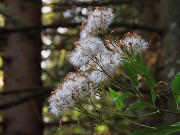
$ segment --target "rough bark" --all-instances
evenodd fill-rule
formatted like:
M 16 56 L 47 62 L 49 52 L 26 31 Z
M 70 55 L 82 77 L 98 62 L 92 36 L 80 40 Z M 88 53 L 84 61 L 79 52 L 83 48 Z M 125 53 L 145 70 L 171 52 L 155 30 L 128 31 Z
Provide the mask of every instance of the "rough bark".
M 161 0 L 161 7 L 162 25 L 164 34 L 163 45 L 164 51 L 163 56 L 161 62 L 162 69 L 161 76 L 162 79 L 170 84 L 176 73 L 180 72 L 180 52 L 179 54 L 180 46 L 180 16 L 180 1 L 178 0 L 172 0 L 174 1 L 166 0 Z M 164 118 L 164 123 L 169 124 L 171 124 L 180 120 L 180 117 L 174 116 L 175 115 L 166 114 Z M 172 109 L 176 107 L 170 102 L 168 102 L 167 107 L 170 108 L 168 109 L 172 111 L 174 110 Z M 167 95 L 170 96 L 170 95 L 171 94 Z
M 11 91 L 19 89 L 20 90 L 30 88 L 36 86 L 41 86 L 42 82 L 41 81 L 41 70 L 40 66 L 41 58 L 41 44 L 42 46 L 40 32 L 41 31 L 37 30 L 35 31 L 20 33 L 16 33 L 8 35 L 7 40 L 6 46 L 4 49 L 3 63 L 4 77 L 4 91 Z M 18 106 L 8 109 L 3 112 L 3 135 L 41 135 L 43 131 L 42 124 L 42 101 L 40 96 L 39 98 L 33 99 Z M 5 0 L 7 11 L 14 19 L 14 21 L 7 17 L 6 24 L 6 28 L 16 28 L 26 26 L 41 25 L 41 0 L 32 0 L 28 1 L 22 0 Z M 16 99 L 22 98 L 27 94 L 18 94 L 16 95 L 5 96 L 3 102 L 11 102 Z

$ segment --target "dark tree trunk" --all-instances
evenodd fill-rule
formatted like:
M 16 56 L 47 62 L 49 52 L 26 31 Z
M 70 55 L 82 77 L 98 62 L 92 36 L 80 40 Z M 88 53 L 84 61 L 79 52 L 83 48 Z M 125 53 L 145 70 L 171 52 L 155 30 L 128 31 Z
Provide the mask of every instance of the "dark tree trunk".
M 4 49 L 4 59 L 3 63 L 4 77 L 4 91 L 8 91 L 19 90 L 33 87 L 42 85 L 41 78 L 41 69 L 40 65 L 41 59 L 41 46 L 42 46 L 40 33 L 39 29 L 35 31 L 32 31 L 27 33 L 23 33 L 13 34 L 8 35 L 6 45 Z M 3 135 L 40 135 L 43 133 L 42 120 L 42 98 L 36 98 L 38 99 L 33 99 L 29 101 L 15 107 L 8 109 L 3 112 L 3 120 L 4 124 L 3 129 Z M 41 25 L 41 0 L 5 0 L 7 11 L 12 17 L 6 19 L 6 28 L 15 28 L 23 26 Z M 6 103 L 9 102 L 13 102 L 13 100 L 17 100 L 27 95 L 25 94 L 19 94 L 11 96 L 5 96 L 3 101 Z
M 180 1 L 178 0 L 168 1 L 170 0 L 163 0 L 161 1 L 162 5 L 161 4 L 162 8 L 161 14 L 162 16 L 162 22 L 164 33 L 164 44 L 163 67 L 164 67 L 163 74 L 161 75 L 165 76 L 166 80 L 166 81 L 171 82 L 174 77 L 174 75 L 180 71 L 180 49 L 180 16 Z
M 161 78 L 170 85 L 176 73 L 180 72 L 180 16 L 180 1 L 178 0 L 172 0 L 174 1 L 166 0 L 161 0 L 161 9 L 162 23 L 164 34 L 163 46 L 164 50 L 163 57 L 161 61 L 161 66 L 163 69 L 161 73 Z M 176 116 L 168 114 L 164 116 L 165 125 L 166 124 L 172 124 L 180 120 L 180 116 Z M 167 106 L 171 111 L 175 110 L 175 105 L 168 101 Z M 169 97 L 172 95 L 170 94 L 166 95 Z

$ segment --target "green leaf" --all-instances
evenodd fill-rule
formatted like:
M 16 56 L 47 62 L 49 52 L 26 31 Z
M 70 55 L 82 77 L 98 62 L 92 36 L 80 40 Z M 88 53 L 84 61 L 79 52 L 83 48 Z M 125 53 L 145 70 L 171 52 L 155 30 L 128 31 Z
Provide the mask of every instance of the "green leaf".
M 138 131 L 134 131 L 136 132 L 131 133 L 131 135 L 169 135 L 173 133 L 180 133 L 180 125 L 171 125 L 169 126 L 165 126 L 154 129 L 144 130 Z
M 155 90 L 151 90 L 151 96 L 153 104 L 154 105 L 155 105 L 155 101 L 157 97 L 157 94 L 153 91 Z
M 112 88 L 108 87 L 110 93 L 113 99 L 113 103 L 114 101 L 119 110 L 121 110 L 123 106 L 123 102 L 118 93 L 113 90 Z
M 135 95 L 129 92 L 127 93 L 125 93 L 120 96 L 121 99 L 122 97 L 122 100 L 125 100 Z
M 155 80 L 152 74 L 150 69 L 143 63 L 140 55 L 136 55 L 135 58 L 135 62 L 136 60 L 135 64 L 134 64 L 136 68 L 141 72 L 138 73 L 145 76 L 148 87 L 150 87 L 151 90 L 153 90 L 156 84 Z
M 137 55 L 131 58 L 131 60 L 124 60 L 123 65 L 124 68 L 126 72 L 126 75 L 129 77 L 132 84 L 137 87 L 139 84 L 138 80 L 138 76 L 140 75 L 145 78 L 146 83 L 149 88 L 150 88 L 152 97 L 153 104 L 155 104 L 155 101 L 157 96 L 155 92 L 154 91 L 156 87 L 156 82 L 150 70 L 143 62 L 141 58 L 140 54 L 137 54 Z
M 144 102 L 136 102 L 132 104 L 131 104 L 127 110 L 126 111 L 126 112 L 130 110 L 142 110 L 146 108 L 153 108 L 151 106 Z
M 135 56 L 136 64 L 137 62 L 140 66 L 144 66 L 143 65 L 142 59 L 140 54 L 138 54 Z
M 123 64 L 124 70 L 125 68 L 126 73 L 130 80 L 133 85 L 138 86 L 139 82 L 138 84 L 137 78 L 138 72 L 131 64 L 126 61 L 124 61 Z
M 156 82 L 153 75 L 152 74 L 150 69 L 143 63 L 140 55 L 139 54 L 135 56 L 135 61 L 134 66 L 137 67 L 135 68 L 139 70 L 139 74 L 144 76 L 146 80 L 147 86 L 150 88 L 151 92 L 152 101 L 155 106 L 155 102 L 157 95 L 154 91 L 154 90 L 156 86 Z
M 178 108 L 180 101 L 180 74 L 176 74 L 175 78 L 172 82 L 172 86 L 171 87 L 174 94 L 175 99 L 177 107 Z
M 176 126 L 180 126 L 180 122 L 176 122 L 175 124 Z

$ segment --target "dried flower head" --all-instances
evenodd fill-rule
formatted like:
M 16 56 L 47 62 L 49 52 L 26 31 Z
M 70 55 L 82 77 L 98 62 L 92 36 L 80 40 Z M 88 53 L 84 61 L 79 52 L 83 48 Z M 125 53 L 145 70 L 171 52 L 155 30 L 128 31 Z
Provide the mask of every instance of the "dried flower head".
M 94 90 L 93 84 L 89 82 L 86 76 L 80 73 L 69 73 L 65 78 L 63 83 L 54 91 L 49 100 L 50 102 L 50 106 L 51 112 L 55 114 L 57 116 L 61 115 L 64 111 L 68 110 L 74 106 L 77 98 L 79 99 L 83 98 L 89 94 L 90 94 L 95 91 Z
M 51 112 L 58 116 L 62 114 L 62 113 L 70 108 L 74 107 L 77 98 L 80 99 L 84 98 L 86 96 L 95 92 L 95 88 L 99 82 L 105 81 L 114 74 L 116 68 L 122 63 L 122 59 L 125 51 L 127 51 L 132 54 L 142 53 L 148 46 L 148 42 L 147 42 L 139 36 L 133 33 L 129 33 L 125 35 L 124 39 L 120 40 L 116 39 L 117 40 L 105 39 L 105 45 L 101 38 L 97 37 L 97 33 L 100 31 L 105 31 L 111 23 L 114 17 L 110 10 L 106 10 L 103 8 L 97 7 L 94 11 L 90 13 L 88 19 L 82 24 L 81 28 L 82 30 L 80 34 L 80 39 L 73 44 L 75 48 L 70 56 L 69 60 L 77 69 L 81 71 L 81 73 L 70 73 L 65 77 L 64 81 L 52 94 L 50 98 L 50 106 Z
M 126 47 L 124 48 L 131 53 L 135 54 L 140 53 L 141 53 L 148 48 L 149 43 L 139 36 L 133 33 L 128 33 L 124 36 L 126 37 L 122 40 L 122 44 Z
M 85 38 L 89 36 L 93 36 L 100 31 L 104 31 L 107 30 L 112 21 L 114 17 L 114 16 L 110 10 L 110 9 L 105 10 L 104 8 L 98 7 L 95 10 L 89 14 L 87 21 L 83 22 L 81 29 L 82 28 L 81 34 L 80 32 L 81 38 Z
M 103 42 L 100 38 L 94 37 L 88 37 L 90 38 L 82 39 L 80 40 L 76 46 L 76 47 L 72 53 L 70 57 L 70 61 L 74 66 L 79 68 L 80 70 L 86 72 L 84 71 L 88 70 L 96 65 L 96 63 L 94 62 L 96 59 L 100 59 L 100 56 L 104 53 L 106 49 Z

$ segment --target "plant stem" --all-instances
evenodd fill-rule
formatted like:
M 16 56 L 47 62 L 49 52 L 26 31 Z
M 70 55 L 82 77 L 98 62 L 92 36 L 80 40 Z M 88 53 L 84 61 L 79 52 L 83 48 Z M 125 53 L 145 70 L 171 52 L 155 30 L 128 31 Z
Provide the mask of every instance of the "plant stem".
M 121 117 L 134 124 L 144 127 L 148 128 L 155 129 L 155 127 L 153 127 L 141 124 L 131 120 L 122 115 L 121 116 Z

